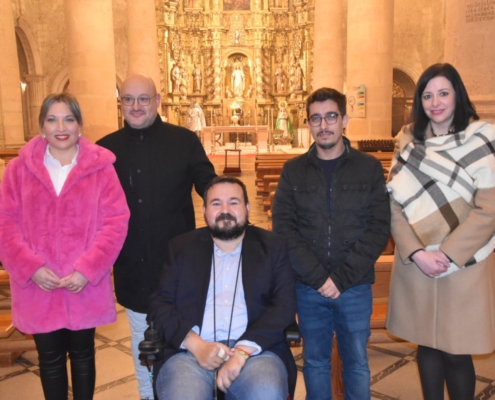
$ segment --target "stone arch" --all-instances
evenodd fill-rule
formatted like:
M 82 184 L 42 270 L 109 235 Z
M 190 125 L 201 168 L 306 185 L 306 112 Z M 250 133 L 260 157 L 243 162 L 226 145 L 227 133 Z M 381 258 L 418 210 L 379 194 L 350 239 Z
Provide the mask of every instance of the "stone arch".
M 67 66 L 62 69 L 62 70 L 58 72 L 53 81 L 51 85 L 50 92 L 53 93 L 58 93 L 63 92 L 66 88 L 69 81 L 69 67 Z
M 46 82 L 38 46 L 31 29 L 27 21 L 23 17 L 19 17 L 15 24 L 15 33 L 17 45 L 17 50 L 19 62 L 19 73 L 21 81 L 21 88 L 22 110 L 24 130 L 24 137 L 26 141 L 38 134 L 38 116 L 41 104 L 46 94 Z
M 415 88 L 416 86 L 413 80 L 407 73 L 400 69 L 394 67 L 393 72 L 392 114 L 392 136 L 396 135 L 407 121 L 410 115 Z
M 29 74 L 36 75 L 43 75 L 43 68 L 40 53 L 32 31 L 29 26 L 27 22 L 23 17 L 19 17 L 16 22 L 15 31 L 16 34 L 23 47 L 26 58 L 29 71 Z
M 57 93 L 62 92 L 68 88 L 70 84 L 69 68 L 70 67 L 66 66 L 58 73 L 52 83 L 51 88 L 51 93 Z M 116 85 L 117 93 L 119 93 L 122 85 L 123 79 L 116 74 Z
M 69 68 L 70 67 L 66 66 L 57 74 L 51 86 L 51 93 L 58 93 L 66 91 L 70 91 L 70 83 Z M 118 125 L 119 129 L 123 127 L 124 123 L 124 119 L 122 113 L 120 100 L 118 100 L 117 105 Z M 123 80 L 116 74 L 116 96 L 119 97 L 122 84 Z

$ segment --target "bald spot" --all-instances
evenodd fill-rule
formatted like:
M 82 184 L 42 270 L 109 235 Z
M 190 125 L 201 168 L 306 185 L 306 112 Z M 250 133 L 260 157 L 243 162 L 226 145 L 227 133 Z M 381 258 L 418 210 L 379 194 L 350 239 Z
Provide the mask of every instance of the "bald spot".
M 153 80 L 149 76 L 142 74 L 131 74 L 126 78 L 122 84 L 121 95 L 128 95 L 128 89 L 133 91 L 138 90 L 140 95 L 147 95 L 151 97 L 157 93 L 155 84 Z

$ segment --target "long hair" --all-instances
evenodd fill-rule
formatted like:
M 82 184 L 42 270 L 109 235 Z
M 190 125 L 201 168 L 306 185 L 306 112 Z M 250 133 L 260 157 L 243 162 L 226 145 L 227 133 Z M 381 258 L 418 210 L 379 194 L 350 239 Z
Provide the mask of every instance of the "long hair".
M 43 128 L 44 121 L 48 113 L 51 106 L 55 103 L 65 103 L 68 107 L 76 120 L 79 126 L 82 127 L 83 125 L 83 121 L 81 112 L 79 104 L 77 100 L 74 96 L 66 92 L 61 93 L 51 94 L 44 99 L 41 107 L 38 120 L 40 129 Z
M 412 111 L 409 120 L 412 125 L 412 132 L 415 138 L 422 141 L 425 139 L 425 131 L 430 121 L 424 110 L 422 103 L 422 95 L 429 81 L 434 78 L 441 76 L 449 80 L 453 87 L 455 94 L 455 105 L 453 123 L 454 132 L 459 132 L 465 130 L 471 119 L 475 120 L 479 119 L 474 106 L 470 100 L 467 91 L 457 70 L 450 63 L 439 63 L 428 67 L 422 74 L 419 79 L 415 90 Z

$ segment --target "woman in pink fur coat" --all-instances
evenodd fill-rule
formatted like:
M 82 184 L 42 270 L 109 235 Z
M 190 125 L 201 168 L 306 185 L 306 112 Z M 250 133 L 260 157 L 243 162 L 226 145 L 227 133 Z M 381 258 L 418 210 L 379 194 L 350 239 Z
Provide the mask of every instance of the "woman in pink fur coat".
M 45 398 L 51 400 L 68 399 L 67 353 L 71 361 L 72 386 L 75 400 L 92 399 L 95 385 L 94 327 L 115 322 L 116 314 L 110 271 L 126 237 L 129 212 L 124 194 L 112 164 L 116 160 L 113 154 L 81 137 L 82 117 L 77 100 L 68 93 L 49 95 L 43 102 L 39 118 L 41 135 L 32 139 L 19 152 L 19 156 L 8 164 L 0 190 L 0 259 L 10 276 L 13 321 L 15 326 L 24 333 L 33 334 L 39 355 L 40 374 Z

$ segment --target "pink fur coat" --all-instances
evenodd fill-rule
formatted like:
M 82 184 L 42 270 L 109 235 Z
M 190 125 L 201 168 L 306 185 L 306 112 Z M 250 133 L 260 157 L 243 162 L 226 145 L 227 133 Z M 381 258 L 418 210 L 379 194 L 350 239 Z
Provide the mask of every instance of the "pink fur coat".
M 0 258 L 11 279 L 12 309 L 14 325 L 24 333 L 45 333 L 64 328 L 75 330 L 86 329 L 114 322 L 116 315 L 110 271 L 126 237 L 129 215 L 126 199 L 113 166 L 116 157 L 109 151 L 91 143 L 84 138 L 80 139 L 77 160 L 58 197 L 43 161 L 47 143 L 39 137 L 35 137 L 20 150 L 19 156 L 8 164 L 0 189 Z M 30 279 L 41 266 L 47 266 L 62 278 L 76 270 L 86 277 L 89 281 L 82 291 L 75 294 L 63 288 L 45 292 Z

